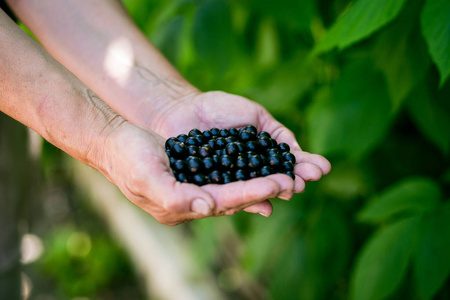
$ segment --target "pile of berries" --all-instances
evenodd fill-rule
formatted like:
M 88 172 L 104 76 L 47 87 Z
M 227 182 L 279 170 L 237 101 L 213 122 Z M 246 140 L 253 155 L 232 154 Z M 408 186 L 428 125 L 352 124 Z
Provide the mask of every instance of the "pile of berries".
M 178 181 L 192 183 L 200 186 L 209 183 L 222 184 L 264 176 L 276 173 L 285 173 L 293 179 L 295 178 L 293 171 L 295 162 L 295 156 L 290 151 L 289 145 L 285 143 L 278 144 L 268 133 L 263 131 L 258 133 L 254 126 L 249 125 L 239 130 L 235 128 L 225 129 L 213 128 L 202 132 L 197 129 L 192 129 L 188 135 L 184 134 L 169 138 L 165 144 L 166 152 L 169 158 L 171 167 Z

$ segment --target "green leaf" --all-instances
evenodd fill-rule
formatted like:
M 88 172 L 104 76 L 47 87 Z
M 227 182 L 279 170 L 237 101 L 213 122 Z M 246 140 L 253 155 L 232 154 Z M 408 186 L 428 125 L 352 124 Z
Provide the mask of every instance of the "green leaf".
M 432 58 L 436 64 L 440 72 L 440 78 L 441 87 L 450 74 L 450 1 L 446 0 L 427 0 L 421 16 L 421 22 L 422 32 L 428 45 L 429 50 Z
M 307 118 L 311 151 L 325 155 L 333 153 L 341 153 L 355 157 L 361 157 L 377 144 L 384 136 L 392 119 L 391 110 L 391 105 L 383 76 L 379 73 L 373 71 L 373 66 L 365 61 L 358 61 L 347 65 L 338 81 L 332 89 L 329 94 L 315 100 L 309 108 Z
M 426 137 L 438 147 L 444 154 L 448 154 L 450 150 L 450 109 L 441 101 L 447 101 L 448 99 L 438 99 L 430 94 L 427 88 L 422 85 L 415 89 L 408 101 L 408 109 L 416 124 Z
M 421 299 L 431 299 L 434 295 L 444 283 L 450 274 L 450 257 L 449 253 L 450 247 L 450 204 L 447 203 L 425 218 L 423 220 L 421 224 L 422 233 L 414 259 L 414 273 L 416 281 L 416 287 Z
M 382 222 L 402 212 L 415 213 L 415 214 L 433 210 L 439 202 L 441 195 L 439 187 L 434 181 L 424 178 L 408 178 L 390 187 L 368 204 L 359 215 L 360 219 L 367 222 Z
M 228 68 L 232 60 L 235 45 L 234 40 L 230 13 L 230 9 L 224 0 L 209 0 L 204 2 L 197 8 L 193 29 L 193 40 L 196 53 L 201 61 L 207 65 L 209 69 L 214 68 L 215 71 L 223 74 Z
M 406 0 L 399 0 L 395 1 L 389 0 L 358 0 L 351 5 L 338 19 L 332 26 L 325 36 L 314 48 L 313 53 L 317 54 L 329 51 L 336 47 L 343 49 L 367 37 L 394 19 L 398 15 Z
M 352 276 L 351 287 L 351 299 L 360 300 L 378 300 L 385 299 L 395 291 L 403 279 L 409 263 L 410 257 L 415 245 L 414 238 L 418 229 L 419 219 L 420 218 L 416 217 L 400 221 L 376 233 L 366 244 L 360 253 Z
M 431 60 L 428 53 L 425 41 L 421 35 L 416 33 L 419 31 L 417 19 L 419 17 L 422 6 L 422 1 L 409 1 L 397 19 L 388 27 L 383 30 L 377 35 L 373 49 L 373 55 L 376 67 L 380 69 L 385 75 L 394 110 L 398 110 L 406 97 L 415 86 L 425 75 L 431 64 Z

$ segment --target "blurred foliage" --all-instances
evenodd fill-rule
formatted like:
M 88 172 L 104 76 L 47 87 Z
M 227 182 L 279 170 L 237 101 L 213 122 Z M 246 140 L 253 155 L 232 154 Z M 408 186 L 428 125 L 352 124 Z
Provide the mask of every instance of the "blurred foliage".
M 274 214 L 270 219 L 242 214 L 219 221 L 215 219 L 192 222 L 189 226 L 198 250 L 198 264 L 220 271 L 238 267 L 246 276 L 247 287 L 234 284 L 233 296 L 240 293 L 242 298 L 293 299 L 448 299 L 450 295 L 450 179 L 450 82 L 450 2 L 446 0 L 337 0 L 333 1 L 257 0 L 123 0 L 124 4 L 138 25 L 188 80 L 203 90 L 221 90 L 242 95 L 259 102 L 295 133 L 305 150 L 326 155 L 334 167 L 332 173 L 317 183 L 308 183 L 305 193 L 294 197 L 290 203 L 275 202 Z M 230 219 L 241 243 L 231 243 L 225 229 Z M 227 251 L 234 251 L 235 260 L 223 259 Z

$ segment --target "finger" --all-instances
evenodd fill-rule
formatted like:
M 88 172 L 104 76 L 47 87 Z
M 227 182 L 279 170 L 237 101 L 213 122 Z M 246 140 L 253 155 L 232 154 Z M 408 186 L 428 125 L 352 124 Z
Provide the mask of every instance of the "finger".
M 270 179 L 266 178 L 257 178 L 246 181 L 241 181 L 229 183 L 225 185 L 219 185 L 211 184 L 201 187 L 214 197 L 216 203 L 215 212 L 216 215 L 220 215 L 229 210 L 234 209 L 241 210 L 252 205 L 263 201 L 270 198 L 276 198 L 281 192 L 281 187 L 279 183 L 272 179 Z M 265 211 L 261 211 L 263 214 Z
M 243 210 L 249 213 L 257 213 L 263 216 L 268 217 L 272 214 L 273 210 L 273 207 L 270 201 L 269 200 L 265 200 L 265 201 L 252 205 Z
M 295 179 L 294 190 L 295 193 L 300 193 L 304 192 L 306 183 L 305 184 L 305 180 L 300 177 L 301 176 L 295 175 Z
M 296 163 L 309 163 L 317 165 L 321 170 L 322 174 L 324 175 L 328 174 L 331 170 L 331 165 L 329 161 L 324 157 L 320 155 L 316 154 L 312 154 L 308 152 L 302 151 L 291 151 L 294 155 L 296 158 Z
M 294 173 L 307 182 L 310 181 L 315 181 L 319 180 L 322 176 L 322 170 L 317 165 L 310 163 L 299 163 L 301 164 L 296 164 L 294 168 Z
M 280 192 L 277 198 L 285 200 L 289 200 L 292 198 L 294 191 L 294 186 L 295 182 L 288 175 L 284 174 L 274 174 L 267 177 L 265 177 L 276 181 L 280 186 Z

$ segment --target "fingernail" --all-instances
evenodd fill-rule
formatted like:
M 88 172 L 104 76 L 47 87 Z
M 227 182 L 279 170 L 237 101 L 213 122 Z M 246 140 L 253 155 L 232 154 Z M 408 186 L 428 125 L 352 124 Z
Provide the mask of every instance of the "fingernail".
M 269 218 L 269 216 L 263 213 L 259 213 L 260 215 L 267 218 L 268 216 Z
M 192 202 L 191 207 L 192 212 L 203 215 L 209 215 L 210 213 L 211 208 L 210 207 L 203 199 L 196 199 Z

